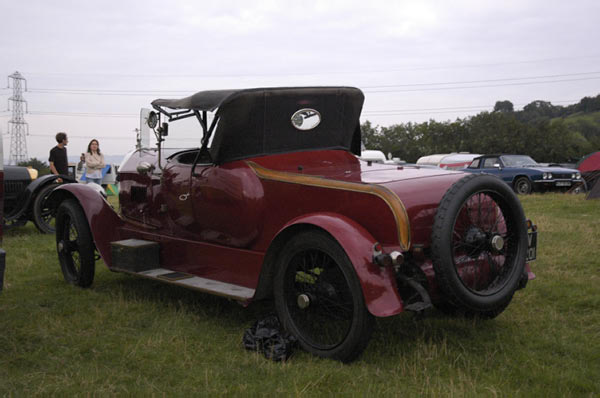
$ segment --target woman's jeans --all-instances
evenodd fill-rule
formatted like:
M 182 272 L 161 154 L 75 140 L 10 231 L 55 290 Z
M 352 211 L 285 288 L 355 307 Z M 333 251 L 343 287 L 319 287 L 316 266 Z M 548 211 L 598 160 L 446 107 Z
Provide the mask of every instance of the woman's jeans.
M 95 184 L 101 185 L 102 178 L 92 178 L 86 177 L 86 183 L 97 183 Z

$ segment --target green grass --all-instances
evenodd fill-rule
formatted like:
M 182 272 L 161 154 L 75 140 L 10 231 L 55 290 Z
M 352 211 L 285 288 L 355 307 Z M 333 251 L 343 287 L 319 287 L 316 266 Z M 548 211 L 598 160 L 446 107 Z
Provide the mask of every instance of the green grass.
M 367 396 L 599 396 L 600 390 L 600 265 L 598 245 L 600 238 L 600 200 L 585 201 L 583 196 L 548 194 L 521 197 L 528 216 L 539 225 L 538 260 L 532 266 L 538 278 L 516 294 L 508 310 L 492 321 L 456 320 L 431 310 L 422 320 L 409 314 L 379 320 L 370 344 L 358 361 L 345 365 L 299 351 L 286 363 L 274 363 L 241 348 L 243 331 L 272 309 L 269 303 L 256 303 L 247 308 L 221 298 L 109 271 L 98 261 L 94 285 L 89 289 L 79 289 L 64 283 L 56 255 L 53 236 L 39 235 L 32 224 L 5 233 L 4 248 L 8 251 L 4 290 L 0 296 L 0 395 L 168 394 L 245 395 L 278 394 L 305 396 L 341 394 Z

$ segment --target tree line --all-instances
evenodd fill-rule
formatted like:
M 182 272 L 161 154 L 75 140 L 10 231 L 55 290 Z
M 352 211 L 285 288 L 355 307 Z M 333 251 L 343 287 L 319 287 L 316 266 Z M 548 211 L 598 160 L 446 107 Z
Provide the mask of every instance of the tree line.
M 556 106 L 546 101 L 535 101 L 527 105 L 520 111 L 514 111 L 514 105 L 509 101 L 497 101 L 492 112 L 482 112 L 477 115 L 454 121 L 439 122 L 432 120 L 421 123 L 405 123 L 388 126 L 374 126 L 368 120 L 361 125 L 363 143 L 367 149 L 377 149 L 409 162 L 415 162 L 419 157 L 439 153 L 463 152 L 478 153 L 503 153 L 526 154 L 541 162 L 575 162 L 583 156 L 600 149 L 600 95 L 593 97 L 585 97 L 579 103 L 567 106 Z

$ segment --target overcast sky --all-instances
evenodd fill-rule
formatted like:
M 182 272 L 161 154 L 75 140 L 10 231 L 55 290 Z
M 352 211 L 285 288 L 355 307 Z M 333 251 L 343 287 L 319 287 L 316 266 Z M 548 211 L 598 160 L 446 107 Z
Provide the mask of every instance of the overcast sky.
M 57 131 L 66 131 L 70 138 L 68 149 L 70 157 L 84 151 L 90 138 L 98 138 L 104 154 L 121 156 L 135 145 L 135 128 L 139 126 L 139 110 L 157 98 L 180 98 L 201 90 L 273 86 L 346 85 L 362 88 L 366 98 L 361 120 L 384 126 L 409 122 L 456 120 L 492 108 L 497 100 L 511 100 L 517 110 L 533 100 L 547 100 L 556 105 L 567 105 L 600 93 L 600 0 L 442 1 L 355 1 L 351 0 L 303 1 L 154 1 L 63 1 L 0 0 L 0 82 L 0 87 L 7 87 L 7 76 L 18 70 L 27 80 L 28 154 L 46 161 Z M 0 130 L 4 136 L 4 159 L 8 163 L 10 148 L 8 102 L 12 89 L 0 89 Z M 197 146 L 192 129 L 178 137 L 172 135 L 172 146 Z

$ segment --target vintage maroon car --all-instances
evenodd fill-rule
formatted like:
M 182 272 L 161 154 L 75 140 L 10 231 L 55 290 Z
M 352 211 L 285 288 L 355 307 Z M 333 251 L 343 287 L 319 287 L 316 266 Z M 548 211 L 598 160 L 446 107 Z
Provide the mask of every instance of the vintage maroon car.
M 368 344 L 375 317 L 389 317 L 407 310 L 422 311 L 433 304 L 450 313 L 491 318 L 503 311 L 516 293 L 532 276 L 525 262 L 535 256 L 535 233 L 513 191 L 496 177 L 435 169 L 366 163 L 357 159 L 361 144 L 359 117 L 364 98 L 360 89 L 346 87 L 310 87 L 204 91 L 180 100 L 156 99 L 147 121 L 159 140 L 157 149 L 140 149 L 127 158 L 120 170 L 119 213 L 97 193 L 84 185 L 72 184 L 59 187 L 51 198 L 57 207 L 56 238 L 59 259 L 66 281 L 86 288 L 94 279 L 95 249 L 111 270 L 142 276 L 234 299 L 246 304 L 259 299 L 273 298 L 278 316 L 286 330 L 297 337 L 302 347 L 316 355 L 346 361 L 356 358 Z M 196 117 L 202 129 L 198 147 L 179 151 L 166 156 L 162 143 L 169 131 L 167 122 Z

